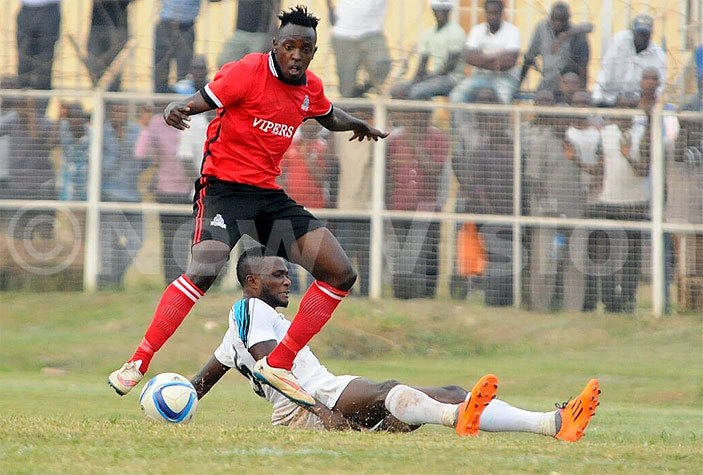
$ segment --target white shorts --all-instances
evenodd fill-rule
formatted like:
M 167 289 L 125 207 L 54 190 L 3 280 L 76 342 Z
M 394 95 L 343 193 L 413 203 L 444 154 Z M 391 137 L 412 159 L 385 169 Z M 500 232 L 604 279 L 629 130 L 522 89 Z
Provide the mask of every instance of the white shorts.
M 318 417 L 292 401 L 286 400 L 286 402 L 275 407 L 272 416 L 272 425 L 282 425 L 291 428 L 313 430 L 325 430 L 324 426 L 322 422 Z M 330 374 L 330 377 L 320 381 L 315 381 L 315 390 L 310 394 L 322 402 L 325 406 L 331 409 L 336 405 L 337 401 L 350 382 L 359 377 L 350 375 L 334 376 Z

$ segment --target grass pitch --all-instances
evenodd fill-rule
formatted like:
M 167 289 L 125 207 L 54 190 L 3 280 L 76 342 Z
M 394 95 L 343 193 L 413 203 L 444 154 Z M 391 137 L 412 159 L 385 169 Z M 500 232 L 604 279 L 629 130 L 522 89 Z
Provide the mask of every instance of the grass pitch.
M 311 346 L 332 372 L 357 374 L 379 380 L 392 378 L 419 385 L 459 384 L 470 387 L 481 374 L 493 371 L 500 379 L 499 399 L 530 410 L 552 410 L 553 403 L 577 395 L 589 378 L 598 377 L 603 391 L 600 408 L 582 440 L 574 445 L 531 434 L 482 434 L 476 439 L 459 439 L 449 429 L 427 426 L 411 434 L 307 432 L 269 426 L 269 404 L 254 395 L 245 379 L 231 371 L 200 404 L 194 423 L 183 427 L 154 424 L 140 415 L 137 402 L 139 389 L 121 399 L 104 383 L 108 373 L 122 363 L 140 340 L 160 292 L 79 294 L 0 294 L 0 473 L 119 473 L 332 472 L 473 472 L 628 472 L 699 472 L 703 459 L 703 315 L 691 315 L 654 319 L 643 316 L 584 314 L 539 314 L 509 309 L 489 309 L 470 301 L 459 304 L 448 301 L 374 302 L 350 297 Z M 213 292 L 203 300 L 152 363 L 150 375 L 172 370 L 190 377 L 208 360 L 226 328 L 227 310 L 237 296 Z M 293 315 L 297 301 L 285 313 Z

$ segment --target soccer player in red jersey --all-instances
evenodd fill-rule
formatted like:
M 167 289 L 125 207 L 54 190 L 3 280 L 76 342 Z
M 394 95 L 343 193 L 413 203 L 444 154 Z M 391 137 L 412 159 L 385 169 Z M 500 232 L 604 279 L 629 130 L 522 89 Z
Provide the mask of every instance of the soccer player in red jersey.
M 295 131 L 305 119 L 314 119 L 331 131 L 354 131 L 350 140 L 377 140 L 389 135 L 333 106 L 325 96 L 321 80 L 307 69 L 316 51 L 316 27 L 319 20 L 308 13 L 306 6 L 297 6 L 280 15 L 281 24 L 274 38 L 272 52 L 251 54 L 236 62 L 227 63 L 204 88 L 184 101 L 171 103 L 163 110 L 166 124 L 181 130 L 188 127 L 189 116 L 217 108 L 217 117 L 209 124 L 200 179 L 196 182 L 193 213 L 195 224 L 190 263 L 185 273 L 168 286 L 161 298 L 146 334 L 132 357 L 119 369 L 110 374 L 107 382 L 121 395 L 126 394 L 142 379 L 154 354 L 176 330 L 192 307 L 210 287 L 227 261 L 231 250 L 243 234 L 249 235 L 265 246 L 267 253 L 283 257 L 307 269 L 316 279 L 301 300 L 299 310 L 285 337 L 269 355 L 256 363 L 254 375 L 297 403 L 313 405 L 315 401 L 300 386 L 290 370 L 296 355 L 323 326 L 354 284 L 357 274 L 345 252 L 332 234 L 319 220 L 289 197 L 275 182 L 282 156 L 290 145 Z

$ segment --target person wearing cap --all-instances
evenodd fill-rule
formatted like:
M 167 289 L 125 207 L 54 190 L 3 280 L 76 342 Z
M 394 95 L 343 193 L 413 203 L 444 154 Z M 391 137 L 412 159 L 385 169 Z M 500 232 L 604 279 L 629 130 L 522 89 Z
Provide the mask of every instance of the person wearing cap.
M 448 20 L 454 5 L 454 0 L 431 0 L 430 5 L 436 20 L 436 26 L 426 31 L 423 35 L 419 45 L 420 58 L 417 71 L 413 79 L 395 86 L 391 90 L 392 97 L 402 99 L 427 100 L 434 96 L 447 96 L 456 85 L 464 76 L 465 61 L 461 58 L 464 44 L 465 32 L 457 22 Z
M 601 67 L 593 90 L 592 99 L 595 104 L 603 106 L 613 106 L 619 93 L 639 92 L 642 74 L 645 69 L 656 68 L 659 72 L 661 83 L 657 91 L 658 97 L 663 90 L 666 76 L 666 56 L 661 47 L 651 40 L 654 19 L 650 16 L 645 14 L 639 14 L 634 19 L 631 29 L 620 31 L 614 35 L 601 61 Z

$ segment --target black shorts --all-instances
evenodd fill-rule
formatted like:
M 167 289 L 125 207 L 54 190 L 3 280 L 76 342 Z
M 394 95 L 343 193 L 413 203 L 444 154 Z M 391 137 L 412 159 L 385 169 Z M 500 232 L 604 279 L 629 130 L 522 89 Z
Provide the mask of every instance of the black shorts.
M 196 181 L 193 212 L 195 223 L 193 237 L 193 245 L 203 241 L 214 240 L 228 244 L 231 250 L 245 233 L 266 247 L 267 254 L 288 258 L 291 246 L 302 236 L 310 231 L 325 226 L 322 222 L 288 196 L 283 190 L 260 188 L 255 186 L 220 180 L 209 176 L 205 176 Z

